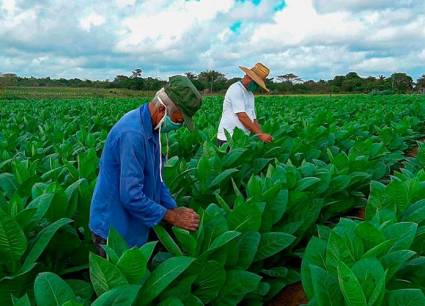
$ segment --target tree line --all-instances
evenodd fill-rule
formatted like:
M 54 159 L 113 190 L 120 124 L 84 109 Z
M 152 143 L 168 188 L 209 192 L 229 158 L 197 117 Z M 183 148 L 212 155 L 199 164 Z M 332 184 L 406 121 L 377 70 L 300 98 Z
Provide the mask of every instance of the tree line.
M 425 75 L 414 81 L 412 77 L 405 73 L 395 73 L 388 77 L 381 75 L 377 77 L 372 76 L 366 77 L 361 77 L 355 72 L 350 72 L 345 75 L 339 75 L 329 80 L 303 80 L 293 73 L 283 74 L 276 77 L 267 79 L 266 84 L 273 94 L 321 94 L 344 93 L 364 93 L 381 94 L 425 92 Z M 112 80 L 97 81 L 87 80 L 82 80 L 77 78 L 71 79 L 53 79 L 49 77 L 44 78 L 24 77 L 20 77 L 14 74 L 0 74 L 0 86 L 47 87 L 75 87 L 79 88 L 83 87 L 98 88 L 122 88 L 145 91 L 154 91 L 163 87 L 166 81 L 148 76 L 144 76 L 141 69 L 136 69 L 128 75 L 118 75 Z M 187 71 L 186 76 L 193 82 L 197 89 L 205 93 L 224 93 L 229 86 L 241 78 L 232 78 L 228 79 L 223 73 L 213 70 L 208 70 L 197 74 Z

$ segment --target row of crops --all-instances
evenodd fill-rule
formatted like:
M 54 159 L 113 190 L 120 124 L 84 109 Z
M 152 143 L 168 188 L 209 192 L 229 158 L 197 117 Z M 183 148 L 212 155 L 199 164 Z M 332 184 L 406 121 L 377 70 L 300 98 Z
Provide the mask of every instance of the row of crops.
M 1 101 L 0 110 L 0 305 L 264 305 L 290 284 L 301 282 L 311 305 L 425 305 L 425 149 L 420 146 L 416 157 L 406 157 L 406 151 L 425 135 L 425 98 L 418 96 L 395 96 L 385 97 L 346 96 L 342 97 L 258 97 L 257 112 L 265 130 L 273 135 L 274 141 L 265 145 L 255 138 L 236 132 L 227 145 L 217 148 L 215 140 L 216 129 L 221 113 L 221 97 L 208 97 L 195 119 L 198 129 L 192 133 L 184 128 L 163 138 L 164 151 L 168 158 L 164 168 L 164 178 L 179 204 L 194 208 L 201 216 L 200 229 L 193 233 L 163 225 L 155 228 L 156 239 L 139 248 L 129 248 L 118 234 L 111 230 L 105 250 L 107 259 L 95 255 L 87 225 L 90 201 L 96 179 L 100 152 L 109 129 L 125 112 L 140 105 L 141 100 L 115 100 Z M 365 219 L 353 216 L 356 210 L 365 207 Z

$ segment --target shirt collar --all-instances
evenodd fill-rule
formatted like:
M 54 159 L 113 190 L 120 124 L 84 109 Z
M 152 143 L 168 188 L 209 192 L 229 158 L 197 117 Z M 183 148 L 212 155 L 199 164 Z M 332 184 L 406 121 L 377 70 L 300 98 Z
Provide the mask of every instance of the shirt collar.
M 140 107 L 140 114 L 142 127 L 148 140 L 152 139 L 156 140 L 158 137 L 157 133 L 159 132 L 153 130 L 152 121 L 151 115 L 148 107 L 149 103 L 146 103 Z
M 245 86 L 243 85 L 242 81 L 238 81 L 240 86 L 241 86 L 244 91 L 245 92 L 249 92 Z

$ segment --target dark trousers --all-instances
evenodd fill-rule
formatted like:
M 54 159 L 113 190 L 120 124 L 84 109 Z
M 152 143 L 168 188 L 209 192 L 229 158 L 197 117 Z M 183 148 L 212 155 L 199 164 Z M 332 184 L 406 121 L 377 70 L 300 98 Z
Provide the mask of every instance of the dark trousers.
M 106 258 L 106 254 L 104 249 L 103 249 L 102 245 L 106 245 L 107 241 L 107 240 L 93 233 L 92 234 L 92 240 L 94 244 L 97 254 L 102 257 Z

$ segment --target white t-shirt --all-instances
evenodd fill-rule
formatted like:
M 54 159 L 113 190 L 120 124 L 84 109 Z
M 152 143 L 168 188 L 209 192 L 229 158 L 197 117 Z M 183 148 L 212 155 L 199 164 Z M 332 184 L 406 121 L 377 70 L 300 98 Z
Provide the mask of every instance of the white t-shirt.
M 247 113 L 248 117 L 253 121 L 256 117 L 254 98 L 254 94 L 246 89 L 244 85 L 240 82 L 236 82 L 229 87 L 225 95 L 223 105 L 223 111 L 218 130 L 217 139 L 226 141 L 226 138 L 224 130 L 226 130 L 232 135 L 235 128 L 239 128 L 247 134 L 251 132 L 245 128 L 238 118 L 236 114 L 243 112 Z

